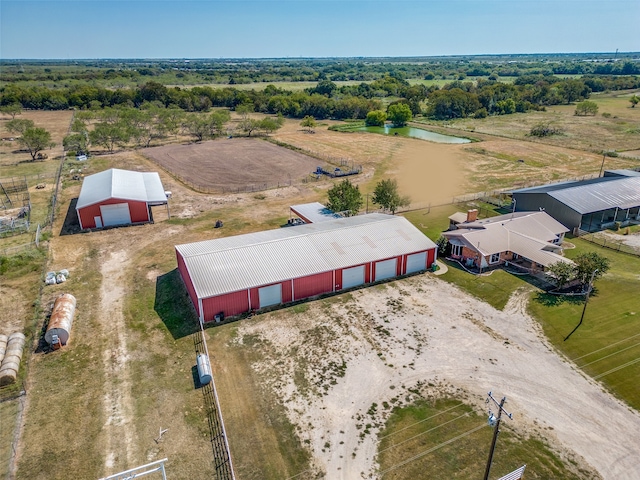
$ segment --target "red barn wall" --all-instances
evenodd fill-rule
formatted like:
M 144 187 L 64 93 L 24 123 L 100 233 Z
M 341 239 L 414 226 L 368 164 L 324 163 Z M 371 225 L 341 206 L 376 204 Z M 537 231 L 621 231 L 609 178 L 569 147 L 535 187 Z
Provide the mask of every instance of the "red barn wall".
M 124 203 L 128 203 L 132 223 L 140 223 L 150 221 L 148 207 L 146 202 L 129 200 L 118 199 L 112 198 L 95 204 L 84 207 L 78 210 L 78 215 L 83 229 L 92 228 L 96 228 L 94 217 L 99 216 L 101 217 L 100 205 L 108 205 Z
M 202 302 L 205 322 L 213 321 L 216 314 L 223 312 L 226 317 L 235 316 L 249 311 L 248 292 L 247 290 L 239 291 L 213 297 L 202 299 Z
M 185 285 L 190 298 L 195 307 L 198 317 L 200 314 L 199 305 L 197 296 L 191 279 L 183 259 L 182 255 L 176 251 L 178 269 Z
M 333 271 L 322 273 L 299 278 L 293 280 L 294 292 L 294 300 L 298 300 L 322 294 L 333 292 Z

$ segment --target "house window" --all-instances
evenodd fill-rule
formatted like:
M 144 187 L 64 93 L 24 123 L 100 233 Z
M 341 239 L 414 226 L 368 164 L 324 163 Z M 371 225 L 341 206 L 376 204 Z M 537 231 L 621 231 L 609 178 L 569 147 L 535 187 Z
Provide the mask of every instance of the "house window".
M 500 260 L 500 254 L 498 253 L 494 253 L 496 254 L 492 254 L 490 258 L 490 263 L 493 264 L 498 263 Z
M 462 249 L 463 249 L 462 245 L 452 245 L 452 255 L 455 256 L 461 256 L 462 254 Z

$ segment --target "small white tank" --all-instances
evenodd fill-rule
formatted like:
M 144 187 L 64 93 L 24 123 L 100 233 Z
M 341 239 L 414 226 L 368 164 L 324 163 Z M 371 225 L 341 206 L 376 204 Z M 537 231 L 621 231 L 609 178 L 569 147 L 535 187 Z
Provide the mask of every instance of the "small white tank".
M 45 335 L 46 342 L 51 345 L 53 340 L 53 336 L 57 335 L 59 340 L 62 345 L 66 345 L 69 339 L 76 305 L 76 300 L 74 296 L 70 294 L 64 294 L 56 299 Z
M 204 353 L 197 354 L 197 367 L 200 383 L 202 385 L 206 385 L 212 381 L 212 375 L 210 363 L 208 356 Z

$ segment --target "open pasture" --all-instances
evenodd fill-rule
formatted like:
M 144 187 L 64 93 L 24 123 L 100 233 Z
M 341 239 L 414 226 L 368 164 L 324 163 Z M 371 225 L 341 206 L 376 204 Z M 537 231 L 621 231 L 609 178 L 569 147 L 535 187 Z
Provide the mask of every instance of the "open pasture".
M 238 190 L 259 190 L 299 182 L 315 170 L 318 160 L 294 151 L 280 147 L 260 139 L 238 138 L 229 138 L 185 145 L 174 145 L 144 149 L 144 154 L 176 177 L 200 191 L 209 192 L 226 192 Z
M 593 94 L 590 99 L 598 105 L 599 110 L 596 116 L 574 116 L 576 104 L 550 106 L 543 112 L 531 112 L 487 117 L 483 119 L 460 119 L 444 122 L 433 122 L 428 120 L 424 122 L 477 133 L 484 133 L 524 141 L 577 149 L 592 152 L 601 152 L 607 150 L 622 152 L 640 149 L 640 137 L 638 133 L 640 122 L 640 108 L 632 108 L 629 99 L 633 91 Z M 527 136 L 532 127 L 542 122 L 550 122 L 552 126 L 558 127 L 564 130 L 564 134 L 541 138 Z

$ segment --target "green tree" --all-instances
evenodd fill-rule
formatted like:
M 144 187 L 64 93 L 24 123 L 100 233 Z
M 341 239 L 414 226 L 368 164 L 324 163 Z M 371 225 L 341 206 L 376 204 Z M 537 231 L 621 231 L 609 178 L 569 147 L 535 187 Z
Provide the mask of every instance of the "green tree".
M 375 188 L 372 199 L 373 203 L 380 205 L 386 210 L 390 210 L 392 214 L 395 214 L 396 210 L 400 207 L 409 205 L 411 201 L 408 196 L 401 196 L 398 191 L 397 181 L 394 179 L 388 179 L 379 181 Z
M 33 127 L 26 129 L 18 139 L 18 143 L 26 149 L 30 154 L 34 162 L 38 153 L 47 148 L 52 148 L 56 145 L 51 140 L 51 134 L 43 128 L 37 127 Z
M 117 123 L 101 122 L 94 125 L 94 129 L 89 134 L 90 142 L 95 145 L 99 145 L 104 147 L 112 154 L 116 146 L 123 146 L 129 141 L 131 134 L 128 126 L 122 123 Z
M 11 116 L 13 121 L 15 119 L 16 115 L 20 115 L 22 112 L 22 106 L 21 104 L 16 102 L 11 104 L 0 107 L 0 113 Z
M 389 120 L 397 127 L 405 126 L 412 118 L 412 114 L 411 109 L 408 104 L 402 103 L 397 103 L 389 106 L 387 112 Z
M 280 115 L 275 118 L 267 117 L 261 120 L 260 119 L 259 129 L 264 131 L 267 134 L 272 133 L 276 131 L 283 126 L 284 122 L 284 118 Z
M 331 210 L 335 212 L 343 213 L 347 216 L 351 216 L 356 215 L 363 204 L 363 198 L 358 186 L 354 186 L 348 179 L 344 179 L 343 181 L 335 185 L 330 189 L 328 191 L 328 202 L 327 207 Z
M 381 127 L 384 126 L 387 116 L 386 112 L 379 110 L 375 110 L 368 112 L 364 123 L 368 126 L 377 126 Z
M 89 137 L 88 132 L 80 132 L 76 133 L 72 133 L 63 139 L 63 146 L 66 151 L 72 151 L 78 154 L 86 154 L 88 151 L 89 141 Z
M 595 102 L 586 100 L 577 104 L 574 115 L 579 116 L 596 115 L 598 111 L 598 106 Z
M 5 126 L 6 130 L 12 133 L 17 134 L 23 134 L 27 130 L 35 127 L 34 121 L 27 119 L 14 119 L 8 122 L 7 122 Z
M 576 276 L 576 265 L 567 262 L 559 261 L 550 265 L 546 268 L 545 272 L 549 276 L 559 289 L 565 286 L 569 281 L 573 280 Z
M 310 115 L 306 115 L 299 124 L 303 127 L 306 128 L 309 133 L 312 133 L 314 128 L 318 125 L 314 117 Z
M 580 253 L 574 260 L 576 267 L 576 278 L 584 285 L 588 284 L 591 280 L 595 281 L 604 275 L 610 269 L 610 260 L 596 252 Z
M 640 97 L 634 94 L 629 100 L 631 104 L 632 108 L 636 108 L 635 107 L 639 102 L 640 104 Z

